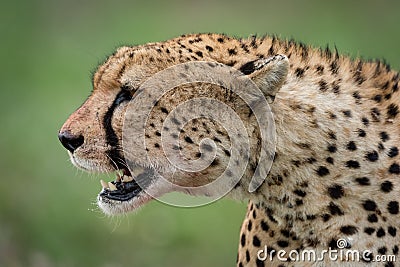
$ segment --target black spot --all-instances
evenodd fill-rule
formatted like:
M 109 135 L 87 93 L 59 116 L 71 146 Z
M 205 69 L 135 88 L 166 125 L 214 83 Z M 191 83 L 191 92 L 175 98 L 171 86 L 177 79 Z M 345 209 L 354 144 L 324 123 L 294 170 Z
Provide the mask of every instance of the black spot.
M 350 118 L 351 116 L 352 118 L 351 111 L 349 110 L 344 110 L 343 113 L 345 116 Z
M 326 222 L 331 218 L 331 215 L 327 214 L 323 214 L 322 217 L 323 221 Z
M 200 51 L 198 51 L 194 53 L 196 54 L 196 55 L 200 57 L 203 57 L 203 53 Z
M 375 231 L 375 229 L 371 227 L 366 227 L 364 230 L 364 232 L 368 234 L 368 235 L 372 235 Z
M 159 148 L 161 146 L 157 143 L 155 143 L 154 146 L 155 148 Z
M 357 169 L 361 166 L 360 165 L 358 161 L 350 160 L 346 162 L 346 167 L 350 168 Z
M 329 169 L 325 168 L 327 167 L 321 166 L 316 170 L 316 171 L 318 175 L 322 177 L 323 176 L 325 176 L 329 174 Z
M 156 131 L 155 134 L 157 136 L 161 136 L 161 133 L 158 131 Z
M 215 137 L 213 137 L 213 140 L 216 142 L 221 143 L 221 140 L 219 138 Z
M 298 198 L 295 202 L 297 206 L 300 206 L 304 204 L 303 201 L 304 200 L 299 199 Z
M 358 129 L 358 136 L 361 137 L 365 137 L 366 136 L 366 132 L 362 129 Z
M 354 91 L 352 95 L 355 99 L 360 100 L 361 98 L 361 97 L 358 91 L 355 91 L 355 93 Z
M 382 95 L 376 95 L 372 98 L 375 102 L 380 103 L 382 99 Z
M 310 215 L 306 215 L 307 220 L 315 220 L 316 218 L 316 216 L 312 214 Z
M 317 65 L 316 68 L 317 73 L 321 75 L 322 73 L 323 75 L 324 68 L 325 67 L 321 65 Z
M 381 237 L 385 236 L 385 232 L 383 228 L 381 227 L 377 230 L 376 235 L 376 236 L 380 238 Z
M 356 178 L 355 181 L 360 185 L 366 186 L 370 185 L 370 181 L 369 178 L 365 177 L 360 177 L 362 178 Z
M 335 199 L 339 199 L 339 198 L 343 197 L 344 193 L 344 190 L 342 186 L 337 184 L 334 185 L 328 188 L 328 194 L 329 194 L 331 198 Z
M 396 245 L 395 245 L 392 250 L 393 254 L 397 255 L 399 251 L 399 247 Z
M 357 227 L 349 225 L 345 226 L 342 226 L 340 229 L 340 231 L 344 234 L 348 235 L 352 235 L 358 232 L 358 231 Z
M 331 157 L 327 157 L 326 160 L 327 163 L 334 164 L 334 159 Z
M 380 187 L 383 192 L 387 193 L 391 191 L 392 191 L 393 187 L 393 186 L 392 182 L 388 181 L 384 181 L 381 185 Z
M 255 235 L 253 237 L 253 246 L 258 247 L 262 246 L 261 245 L 260 239 Z
M 336 145 L 329 145 L 327 149 L 328 149 L 329 152 L 334 153 L 337 151 Z
M 254 209 L 252 213 L 252 216 L 255 220 L 257 217 L 256 210 Z
M 387 109 L 387 117 L 390 119 L 392 119 L 396 117 L 399 112 L 398 107 L 398 106 L 392 103 L 392 104 L 389 105 Z
M 385 255 L 387 251 L 387 248 L 385 247 L 381 247 L 378 249 L 378 253 L 382 255 Z
M 389 173 L 394 174 L 399 174 L 400 172 L 400 167 L 397 163 L 393 163 L 389 168 Z
M 302 78 L 304 75 L 305 70 L 301 68 L 296 68 L 295 73 L 294 71 L 295 75 L 299 78 Z
M 207 49 L 209 52 L 213 52 L 214 49 L 210 46 L 206 45 L 205 49 L 206 47 L 206 51 Z
M 301 197 L 305 197 L 306 196 L 306 192 L 302 190 L 297 190 L 299 189 L 292 191 L 297 195 Z
M 193 141 L 189 136 L 185 136 L 184 140 L 188 143 L 193 143 Z
M 244 233 L 242 233 L 241 238 L 241 245 L 244 247 L 246 243 L 246 237 Z
M 387 206 L 387 208 L 390 214 L 398 214 L 399 212 L 399 203 L 396 201 L 390 201 Z
M 338 248 L 337 245 L 337 240 L 335 239 L 331 239 L 328 245 L 331 249 L 335 249 Z
M 252 222 L 253 221 L 249 220 L 247 228 L 249 232 L 250 230 L 251 232 L 252 226 Z
M 388 153 L 388 156 L 392 158 L 398 155 L 399 152 L 397 147 L 391 147 Z
M 332 90 L 335 94 L 339 94 L 340 90 L 340 86 L 337 84 L 333 84 L 332 86 Z
M 370 211 L 375 211 L 377 207 L 376 203 L 374 201 L 370 200 L 366 200 L 365 202 L 364 200 L 363 206 L 365 210 Z
M 369 124 L 369 120 L 367 118 L 363 117 L 362 119 L 362 123 L 366 126 L 370 125 Z
M 343 212 L 335 203 L 331 202 L 330 203 L 328 207 L 331 214 L 332 215 L 341 215 L 345 214 Z
M 355 151 L 357 149 L 356 145 L 354 141 L 350 141 L 347 145 L 347 149 L 351 151 Z
M 373 162 L 377 161 L 379 157 L 377 151 L 371 151 L 373 152 L 368 152 L 365 156 L 366 159 L 372 162 Z
M 278 240 L 277 243 L 277 245 L 281 247 L 282 248 L 288 247 L 289 244 L 288 241 L 282 240 Z
M 246 250 L 246 261 L 249 262 L 250 260 L 250 255 L 248 250 Z
M 259 260 L 261 259 L 256 258 L 256 267 L 265 267 L 264 261 Z
M 322 81 L 321 79 L 318 83 L 319 87 L 319 89 L 323 92 L 327 91 L 327 87 L 328 89 L 326 81 L 322 79 Z
M 228 49 L 228 52 L 230 56 L 238 54 L 237 53 L 237 52 L 235 48 L 231 48 L 233 49 Z
M 167 109 L 163 107 L 161 107 L 161 111 L 166 114 L 168 114 L 169 113 Z
M 374 223 L 378 222 L 378 216 L 377 218 L 376 214 L 369 214 L 367 218 L 368 221 L 372 223 Z
M 383 142 L 385 142 L 389 140 L 389 134 L 388 136 L 387 132 L 383 132 L 385 131 L 381 132 L 380 133 L 380 137 Z
M 290 234 L 290 232 L 289 231 L 284 229 L 285 230 L 282 230 L 280 231 L 282 235 L 288 238 L 289 238 Z
M 389 226 L 388 229 L 388 233 L 392 236 L 394 236 L 392 237 L 396 236 L 397 230 L 395 227 Z
M 261 229 L 266 232 L 268 232 L 269 228 L 269 226 L 263 219 L 261 222 Z

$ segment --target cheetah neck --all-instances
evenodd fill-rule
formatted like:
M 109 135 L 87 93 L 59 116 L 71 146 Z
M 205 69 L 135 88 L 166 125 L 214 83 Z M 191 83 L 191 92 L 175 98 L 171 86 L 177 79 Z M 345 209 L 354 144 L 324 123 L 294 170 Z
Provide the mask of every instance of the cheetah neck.
M 399 138 L 398 104 L 399 94 L 398 90 L 399 74 L 389 70 L 380 63 L 368 63 L 360 61 L 352 61 L 348 58 L 340 56 L 329 56 L 308 51 L 309 58 L 305 60 L 300 46 L 296 54 L 293 50 L 290 58 L 291 69 L 286 82 L 277 95 L 272 107 L 275 118 L 277 141 L 275 160 L 266 181 L 250 198 L 258 215 L 263 217 L 258 222 L 265 222 L 274 225 L 277 231 L 288 231 L 297 239 L 301 239 L 301 246 L 314 246 L 331 243 L 339 237 L 356 235 L 354 244 L 373 228 L 368 225 L 378 220 L 390 228 L 397 223 L 398 204 L 384 200 L 400 193 L 396 186 L 400 170 L 397 159 Z M 251 218 L 253 211 L 249 211 L 248 218 Z

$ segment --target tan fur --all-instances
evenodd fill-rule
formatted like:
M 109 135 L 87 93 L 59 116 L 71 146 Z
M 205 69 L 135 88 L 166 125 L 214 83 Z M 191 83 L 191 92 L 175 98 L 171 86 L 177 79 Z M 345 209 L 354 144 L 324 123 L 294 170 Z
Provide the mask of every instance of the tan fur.
M 176 64 L 191 61 L 210 61 L 222 63 L 239 69 L 248 62 L 280 54 L 288 56 L 290 66 L 286 79 L 273 84 L 271 107 L 274 113 L 277 135 L 277 145 L 275 158 L 271 171 L 262 186 L 253 194 L 248 193 L 248 182 L 257 158 L 251 158 L 251 163 L 240 185 L 229 194 L 236 199 L 250 199 L 249 209 L 240 234 L 245 240 L 244 244 L 239 244 L 238 266 L 311 266 L 311 263 L 289 263 L 276 260 L 256 263 L 257 252 L 266 245 L 275 249 L 326 249 L 340 238 L 348 238 L 352 250 L 371 250 L 374 256 L 380 254 L 397 254 L 400 241 L 398 230 L 400 217 L 395 207 L 399 200 L 400 180 L 398 167 L 399 157 L 395 152 L 399 143 L 399 74 L 380 62 L 368 62 L 350 59 L 327 50 L 314 49 L 291 41 L 280 40 L 274 37 L 238 39 L 216 34 L 200 34 L 183 36 L 164 42 L 121 48 L 98 68 L 93 80 L 94 90 L 86 102 L 67 120 L 62 129 L 85 136 L 85 143 L 71 155 L 74 165 L 90 171 L 113 171 L 114 167 L 104 152 L 108 149 L 102 122 L 104 116 L 121 87 L 131 88 L 132 93 L 147 79 L 159 71 Z M 225 102 L 237 111 L 249 129 L 256 129 L 256 123 L 243 103 L 235 97 L 229 98 L 223 88 L 200 87 L 181 87 L 162 98 L 149 119 L 147 140 L 149 155 L 155 157 L 162 171 L 164 160 L 155 146 L 160 138 L 156 132 L 160 130 L 165 115 L 160 108 L 171 110 L 184 100 L 204 95 Z M 184 173 L 178 174 L 177 182 L 186 185 L 200 185 L 218 176 L 228 158 L 223 151 L 229 148 L 229 141 L 223 128 L 210 121 L 199 120 L 187 124 L 179 138 L 183 145 L 181 152 L 189 158 L 195 158 L 200 140 L 206 137 L 219 139 L 218 148 L 219 164 L 204 171 L 201 175 L 194 177 Z M 122 137 L 121 130 L 126 103 L 117 108 L 113 116 L 112 125 L 120 141 Z M 251 131 L 251 146 L 254 153 L 258 148 L 257 141 L 259 137 L 257 131 Z M 325 262 L 326 266 L 343 266 L 342 262 Z M 347 266 L 364 266 L 365 262 L 349 262 Z M 184 136 L 188 136 L 193 140 L 193 144 L 184 143 Z M 383 263 L 374 263 L 370 266 L 396 266 Z M 255 76 L 251 78 L 259 84 L 263 76 Z M 314 266 L 324 266 L 317 262 Z

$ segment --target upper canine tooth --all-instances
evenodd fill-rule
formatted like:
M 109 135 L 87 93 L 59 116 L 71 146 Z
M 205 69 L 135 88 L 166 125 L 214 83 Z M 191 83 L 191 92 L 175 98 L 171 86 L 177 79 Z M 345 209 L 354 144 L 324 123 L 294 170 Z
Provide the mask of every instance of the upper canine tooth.
M 120 182 L 121 181 L 121 177 L 118 173 L 116 177 L 116 182 Z
M 109 189 L 112 191 L 118 190 L 117 189 L 117 187 L 113 184 L 110 182 L 108 182 Z
M 107 184 L 104 180 L 100 180 L 101 186 L 102 184 L 103 189 L 107 189 L 109 187 L 108 182 Z
M 133 177 L 124 175 L 122 178 L 123 183 L 124 182 L 128 182 L 133 181 Z

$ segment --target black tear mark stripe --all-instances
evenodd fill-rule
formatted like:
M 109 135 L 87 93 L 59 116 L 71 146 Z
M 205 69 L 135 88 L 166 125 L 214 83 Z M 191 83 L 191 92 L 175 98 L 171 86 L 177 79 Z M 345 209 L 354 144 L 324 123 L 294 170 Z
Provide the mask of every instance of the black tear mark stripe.
M 106 142 L 111 148 L 105 152 L 109 157 L 111 165 L 121 169 L 125 167 L 123 161 L 125 161 L 123 156 L 118 148 L 119 142 L 118 137 L 112 127 L 112 119 L 115 109 L 122 103 L 126 101 L 130 101 L 132 99 L 132 95 L 129 91 L 121 89 L 121 90 L 116 96 L 113 102 L 105 114 L 103 120 L 103 126 L 105 130 Z

